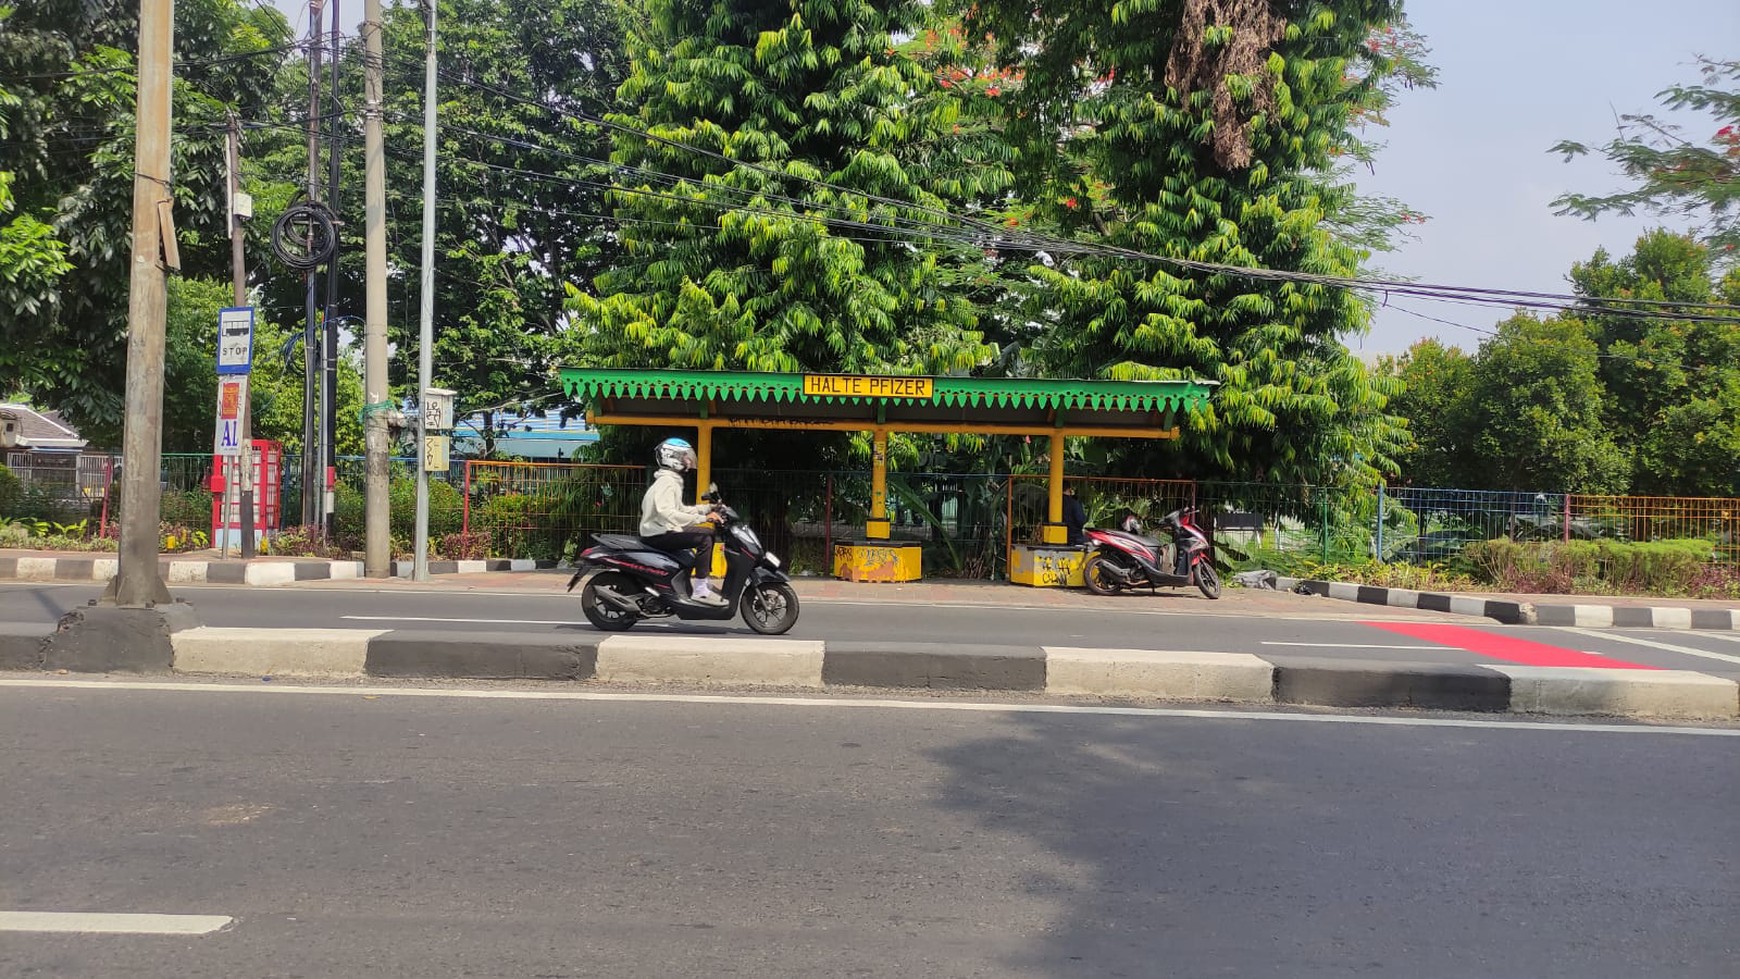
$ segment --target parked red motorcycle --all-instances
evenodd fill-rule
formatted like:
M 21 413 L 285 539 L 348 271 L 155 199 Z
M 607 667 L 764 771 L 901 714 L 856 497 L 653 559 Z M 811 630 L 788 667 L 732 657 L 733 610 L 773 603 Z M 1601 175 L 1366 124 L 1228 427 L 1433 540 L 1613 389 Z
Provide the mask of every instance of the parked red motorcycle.
M 1119 530 L 1085 529 L 1089 553 L 1083 567 L 1083 577 L 1087 588 L 1096 595 L 1111 595 L 1127 588 L 1196 585 L 1208 599 L 1219 599 L 1221 592 L 1221 583 L 1210 556 L 1208 538 L 1194 523 L 1195 508 L 1187 508 L 1172 512 L 1161 519 L 1158 528 L 1170 535 L 1168 544 L 1142 534 L 1142 526 L 1133 513 L 1126 516 Z

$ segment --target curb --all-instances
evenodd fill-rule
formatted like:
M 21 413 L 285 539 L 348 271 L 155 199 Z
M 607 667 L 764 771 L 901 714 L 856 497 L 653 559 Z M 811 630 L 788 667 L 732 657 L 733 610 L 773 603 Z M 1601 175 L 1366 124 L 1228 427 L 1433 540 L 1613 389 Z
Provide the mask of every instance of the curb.
M 1278 577 L 1277 589 L 1360 603 L 1484 617 L 1509 625 L 1573 626 L 1587 628 L 1643 628 L 1691 630 L 1740 630 L 1740 609 L 1712 609 L 1664 606 L 1637 607 L 1596 604 L 1539 604 L 1346 583 Z
M 589 680 L 647 683 L 993 691 L 1354 708 L 1399 708 L 1560 715 L 1598 714 L 1679 719 L 1732 720 L 1740 717 L 1740 681 L 1688 671 L 1431 664 L 1291 657 L 1275 661 L 1244 653 L 907 643 L 857 643 L 685 636 L 627 636 L 585 632 L 559 636 L 350 629 L 232 629 L 201 627 L 173 632 L 173 672 L 318 677 Z M 0 624 L 0 669 L 40 670 L 52 627 Z
M 166 584 L 213 584 L 274 586 L 312 580 L 347 580 L 363 578 L 363 561 L 275 560 L 254 562 L 195 560 L 163 558 L 158 563 Z M 0 580 L 59 581 L 107 581 L 117 574 L 118 559 L 111 557 L 18 557 L 0 556 Z M 429 573 L 442 575 L 553 569 L 559 565 L 556 561 L 523 559 L 494 559 L 470 561 L 429 561 Z M 413 572 L 413 561 L 393 561 L 391 577 L 410 578 Z

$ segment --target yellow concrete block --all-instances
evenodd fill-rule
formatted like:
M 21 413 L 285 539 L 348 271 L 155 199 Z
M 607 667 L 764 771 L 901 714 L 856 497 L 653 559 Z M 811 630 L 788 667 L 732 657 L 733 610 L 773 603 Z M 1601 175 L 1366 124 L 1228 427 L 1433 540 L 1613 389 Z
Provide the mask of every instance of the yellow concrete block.
M 922 576 L 922 547 L 916 544 L 841 543 L 834 546 L 833 564 L 835 577 L 843 580 L 866 582 L 905 582 L 919 580 Z
M 1010 580 L 1014 583 L 1038 587 L 1084 587 L 1082 569 L 1087 553 L 1079 548 L 1062 548 L 1039 545 L 1017 544 L 1012 548 L 1010 560 Z
M 1068 541 L 1068 526 L 1060 524 L 1043 524 L 1041 528 L 1041 539 L 1044 544 L 1051 545 L 1066 545 Z

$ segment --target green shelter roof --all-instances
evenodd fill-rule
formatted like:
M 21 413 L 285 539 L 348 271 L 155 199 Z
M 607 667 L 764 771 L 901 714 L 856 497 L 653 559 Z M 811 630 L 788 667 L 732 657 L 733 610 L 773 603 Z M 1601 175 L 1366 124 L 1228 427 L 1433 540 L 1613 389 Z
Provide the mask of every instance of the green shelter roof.
M 1196 410 L 1206 405 L 1212 381 L 1127 381 L 1024 378 L 916 377 L 909 380 L 932 381 L 930 396 L 826 395 L 805 393 L 805 378 L 841 376 L 759 372 L 562 368 L 560 374 L 564 391 L 573 399 L 584 402 L 599 397 L 688 401 L 859 404 L 869 401 L 893 405 L 927 403 L 956 407 L 1010 407 L 1138 412 Z
M 710 418 L 745 427 L 876 425 L 897 428 L 905 423 L 926 431 L 949 425 L 964 431 L 999 431 L 1064 428 L 1085 434 L 1094 429 L 1118 430 L 1118 434 L 1151 436 L 1176 426 L 1183 416 L 1205 409 L 1214 381 L 1143 381 L 850 375 L 596 368 L 564 368 L 559 372 L 565 394 L 591 408 L 601 425 Z

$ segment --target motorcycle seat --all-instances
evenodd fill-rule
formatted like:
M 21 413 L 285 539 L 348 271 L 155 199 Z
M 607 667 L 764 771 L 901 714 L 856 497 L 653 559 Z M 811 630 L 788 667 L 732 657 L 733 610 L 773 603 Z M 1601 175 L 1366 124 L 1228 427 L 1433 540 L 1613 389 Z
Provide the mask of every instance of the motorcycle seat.
M 648 548 L 638 536 L 604 533 L 593 535 L 593 538 L 599 545 L 616 550 L 640 550 Z

